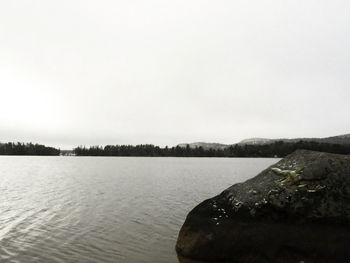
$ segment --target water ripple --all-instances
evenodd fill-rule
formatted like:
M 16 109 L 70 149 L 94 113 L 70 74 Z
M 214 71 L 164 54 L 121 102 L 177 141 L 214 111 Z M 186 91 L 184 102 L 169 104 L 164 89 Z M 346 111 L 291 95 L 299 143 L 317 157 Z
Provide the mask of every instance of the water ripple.
M 68 263 L 124 262 L 131 263 L 178 262 L 174 250 L 178 231 L 190 209 L 200 201 L 219 193 L 222 189 L 235 182 L 244 180 L 276 161 L 275 159 L 236 159 L 174 158 L 105 158 L 23 157 L 0 157 L 0 262 L 21 263 Z

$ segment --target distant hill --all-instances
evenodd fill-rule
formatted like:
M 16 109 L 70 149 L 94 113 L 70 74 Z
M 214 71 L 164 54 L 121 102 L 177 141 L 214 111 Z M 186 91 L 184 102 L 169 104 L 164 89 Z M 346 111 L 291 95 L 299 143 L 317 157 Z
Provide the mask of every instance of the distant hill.
M 313 141 L 323 143 L 337 144 L 346 145 L 350 144 L 350 134 L 343 135 L 321 138 L 291 138 L 293 139 L 287 138 L 274 139 L 264 138 L 251 138 L 243 140 L 235 144 L 208 143 L 204 142 L 186 143 L 179 144 L 178 146 L 183 148 L 188 146 L 192 149 L 199 147 L 201 147 L 206 150 L 211 149 L 217 150 L 219 149 L 223 149 L 227 148 L 232 145 L 262 145 L 271 144 L 277 141 L 289 142 L 290 143 L 301 141 Z
M 248 138 L 250 139 L 245 139 L 239 142 L 238 144 L 241 145 L 260 145 L 272 143 L 272 142 L 276 140 L 272 139 L 262 138 Z
M 325 142 L 337 144 L 350 144 L 350 134 L 344 134 L 346 135 L 342 135 L 330 137 L 319 139 L 323 142 Z
M 329 137 L 321 138 L 295 138 L 291 139 L 283 138 L 277 139 L 257 138 L 245 139 L 238 143 L 240 145 L 258 145 L 269 144 L 273 143 L 277 141 L 289 142 L 291 143 L 299 141 L 311 141 L 327 143 L 336 144 L 350 144 L 350 134 L 347 134 L 343 135 Z

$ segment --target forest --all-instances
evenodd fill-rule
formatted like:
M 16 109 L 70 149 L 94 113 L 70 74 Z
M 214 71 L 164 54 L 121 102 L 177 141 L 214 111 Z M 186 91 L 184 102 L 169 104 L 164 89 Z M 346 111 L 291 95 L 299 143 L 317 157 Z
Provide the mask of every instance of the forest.
M 186 148 L 178 146 L 169 148 L 167 146 L 163 148 L 150 144 L 138 145 L 134 146 L 130 145 L 108 145 L 104 147 L 100 146 L 92 146 L 87 148 L 84 146 L 75 147 L 73 151 L 75 155 L 80 156 L 130 156 L 177 157 L 283 157 L 298 149 L 303 149 L 342 154 L 350 154 L 350 144 L 343 144 L 345 145 L 310 141 L 303 141 L 301 140 L 297 142 L 291 142 L 277 141 L 271 144 L 253 145 L 243 145 L 235 144 L 223 149 L 205 149 L 201 147 L 191 148 L 188 144 Z
M 43 145 L 30 143 L 24 143 L 18 142 L 16 143 L 10 142 L 6 143 L 0 143 L 0 155 L 44 155 L 49 156 L 54 155 L 58 155 L 60 154 L 60 150 L 52 147 L 48 147 Z
M 290 142 L 278 141 L 268 144 L 254 145 L 244 144 L 246 145 L 235 144 L 222 149 L 206 149 L 202 147 L 193 148 L 188 145 L 185 147 L 176 146 L 172 147 L 161 147 L 150 144 L 132 145 L 120 145 L 94 146 L 87 147 L 80 146 L 73 149 L 74 155 L 81 156 L 127 156 L 172 157 L 283 157 L 298 149 L 303 149 L 342 154 L 350 154 L 350 144 L 334 144 L 321 142 L 307 141 L 300 141 L 296 142 Z M 0 143 L 0 155 L 48 155 L 46 156 L 60 155 L 60 149 L 58 149 L 39 144 L 16 142 L 18 143 L 9 142 L 7 143 Z

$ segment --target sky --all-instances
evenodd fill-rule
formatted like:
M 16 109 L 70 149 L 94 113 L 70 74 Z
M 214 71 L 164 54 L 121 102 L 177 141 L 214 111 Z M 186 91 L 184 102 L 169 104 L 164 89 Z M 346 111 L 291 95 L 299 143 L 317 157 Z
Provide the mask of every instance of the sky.
M 350 133 L 350 1 L 294 0 L 277 1 L 255 0 L 236 1 L 178 0 L 174 1 L 138 0 L 119 1 L 113 0 L 62 0 L 58 1 L 36 0 L 0 1 L 0 141 L 30 141 L 67 149 L 80 145 L 135 144 L 151 143 L 162 146 L 197 141 L 232 143 L 251 137 L 282 138 L 305 137 L 322 137 Z

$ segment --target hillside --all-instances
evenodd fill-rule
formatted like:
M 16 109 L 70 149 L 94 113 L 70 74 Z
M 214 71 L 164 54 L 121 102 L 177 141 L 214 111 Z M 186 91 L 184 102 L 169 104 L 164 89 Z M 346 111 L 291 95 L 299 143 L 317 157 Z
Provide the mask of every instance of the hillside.
M 284 138 L 277 139 L 257 138 L 246 139 L 239 142 L 238 144 L 241 145 L 257 145 L 270 144 L 279 141 L 287 142 L 291 143 L 299 141 L 311 141 L 327 143 L 336 144 L 350 144 L 350 134 L 347 134 L 343 135 L 329 137 L 321 138 L 294 138 L 290 139 Z
M 210 143 L 203 142 L 187 143 L 178 144 L 177 146 L 184 148 L 188 145 L 192 149 L 199 147 L 201 147 L 206 150 L 211 149 L 215 150 L 228 148 L 229 146 L 233 145 L 264 145 L 271 144 L 278 141 L 281 141 L 289 143 L 294 143 L 300 141 L 316 142 L 333 144 L 348 145 L 350 144 L 350 134 L 343 135 L 335 136 L 320 138 L 281 138 L 277 139 L 263 138 L 253 138 L 245 139 L 237 143 L 232 144 Z

